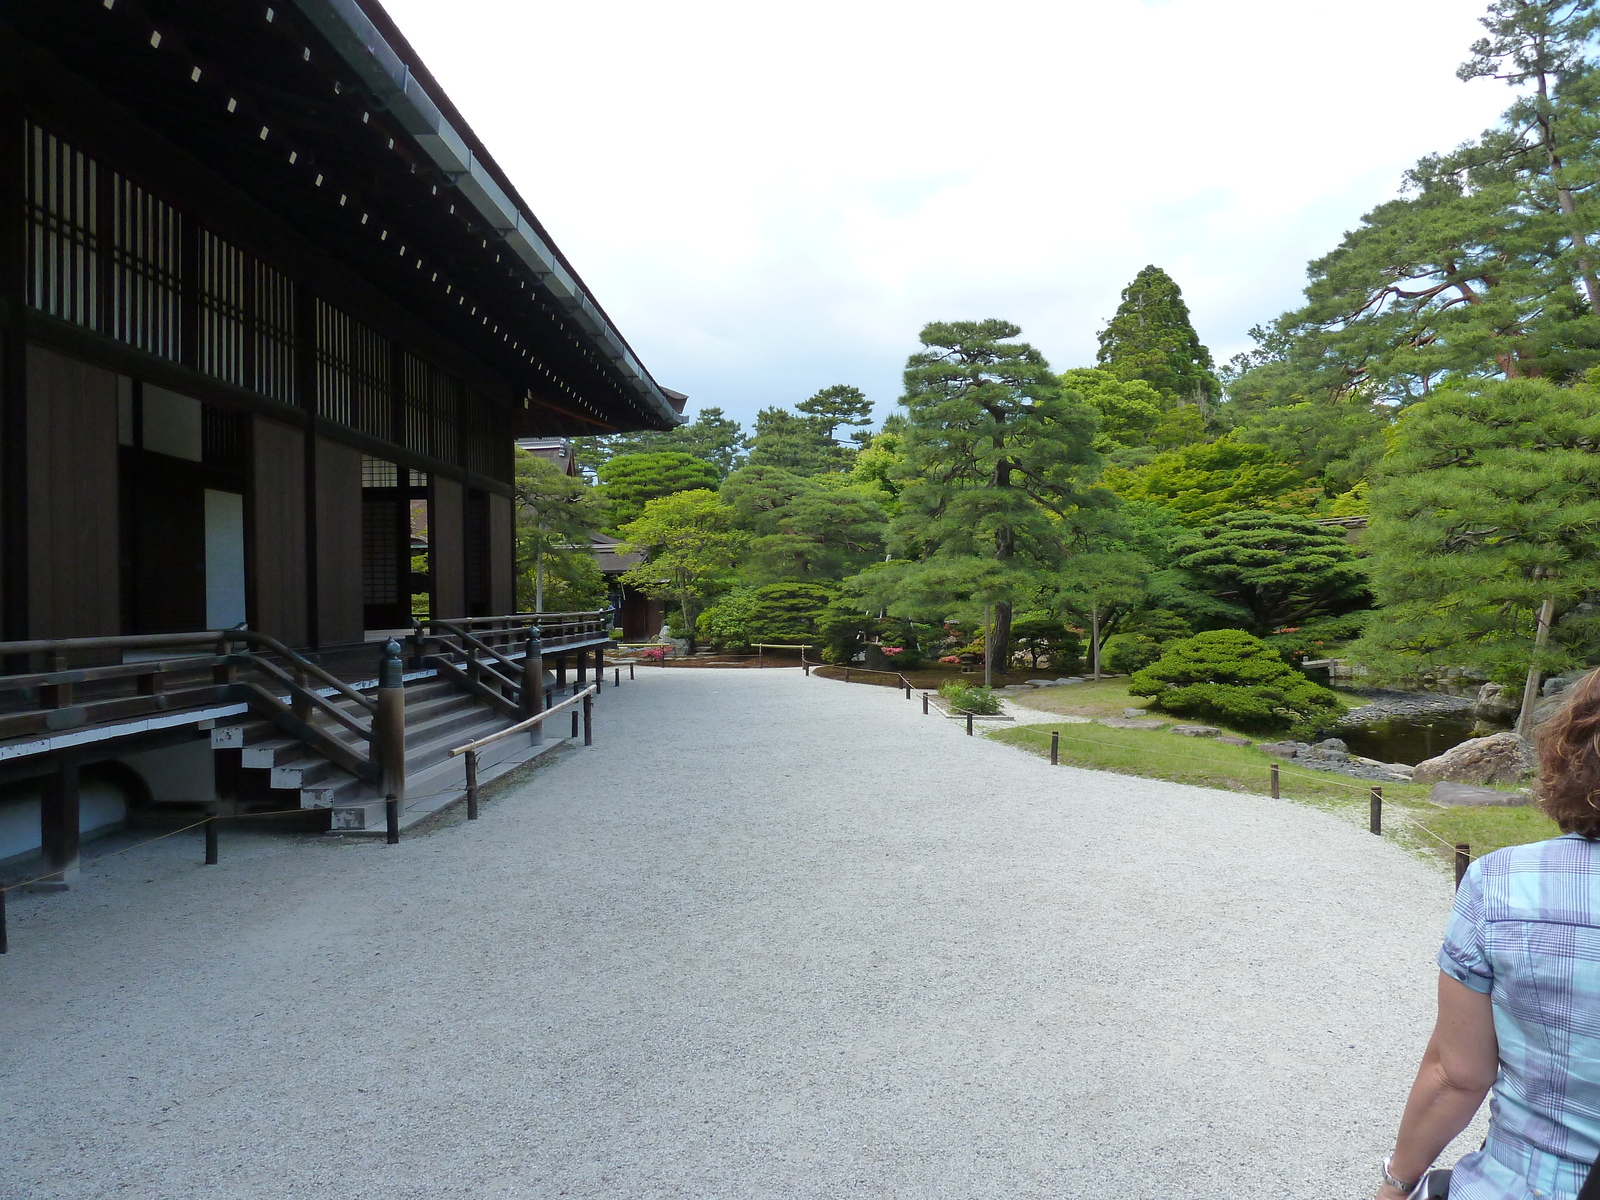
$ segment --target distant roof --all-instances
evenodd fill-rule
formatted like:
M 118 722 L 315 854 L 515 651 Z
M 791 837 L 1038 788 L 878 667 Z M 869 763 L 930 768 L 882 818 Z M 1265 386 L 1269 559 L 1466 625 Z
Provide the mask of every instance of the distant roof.
M 615 550 L 620 540 L 597 535 L 591 540 L 591 550 L 603 574 L 619 574 L 628 570 L 644 561 L 644 554 L 640 552 L 621 554 Z
M 547 437 L 545 438 L 519 438 L 515 440 L 516 447 L 552 463 L 566 475 L 575 476 L 579 474 L 577 461 L 570 439 L 562 437 Z

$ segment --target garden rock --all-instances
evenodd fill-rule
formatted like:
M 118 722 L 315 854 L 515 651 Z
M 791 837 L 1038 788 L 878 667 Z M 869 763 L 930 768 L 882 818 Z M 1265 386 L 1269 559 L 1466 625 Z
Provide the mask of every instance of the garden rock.
M 1476 785 L 1447 781 L 1434 783 L 1429 796 L 1431 803 L 1443 806 L 1517 806 L 1531 803 L 1531 797 L 1525 793 L 1510 793 Z
M 1350 761 L 1351 757 L 1346 750 L 1325 747 L 1319 744 L 1301 751 L 1298 757 L 1307 760 L 1319 760 L 1337 762 L 1345 762 Z
M 1343 752 L 1348 752 L 1348 746 L 1343 740 L 1335 737 L 1331 737 L 1314 744 L 1312 748 L 1317 750 Z
M 1217 742 L 1239 746 L 1250 746 L 1253 744 L 1251 739 L 1227 735 L 1221 735 L 1216 738 Z
M 1507 689 L 1505 685 L 1491 682 L 1483 684 L 1479 690 L 1471 712 L 1477 720 L 1485 722 L 1507 722 L 1515 719 L 1517 710 L 1507 697 Z
M 1080 684 L 1086 681 L 1083 677 L 1063 677 L 1055 680 L 1054 682 L 1059 685 Z
M 1112 728 L 1153 730 L 1163 728 L 1167 722 L 1154 719 L 1134 719 L 1119 717 L 1097 718 L 1096 723 Z
M 1049 679 L 1028 679 L 1026 684 L 1036 688 L 1041 688 L 1055 686 L 1056 681 Z
M 1143 718 L 1147 716 L 1147 710 L 1141 708 L 1129 707 L 1121 710 L 1121 715 L 1126 718 Z
M 1518 735 L 1513 732 L 1503 732 L 1486 737 L 1473 739 L 1463 742 L 1442 754 L 1417 765 L 1413 773 L 1414 782 L 1430 784 L 1444 781 L 1482 785 L 1516 782 L 1531 768 L 1532 764 Z
M 1258 744 L 1257 749 L 1271 756 L 1286 759 L 1294 759 L 1302 748 L 1299 744 L 1291 742 L 1284 743 L 1266 743 Z
M 1221 731 L 1215 727 L 1203 725 L 1176 725 L 1169 731 L 1175 734 L 1187 737 L 1217 737 Z

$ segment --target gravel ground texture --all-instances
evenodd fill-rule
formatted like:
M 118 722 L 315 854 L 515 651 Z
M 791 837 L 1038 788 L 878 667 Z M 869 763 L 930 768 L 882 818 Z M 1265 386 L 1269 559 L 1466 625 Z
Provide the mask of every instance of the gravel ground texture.
M 1061 767 L 976 736 L 888 690 L 803 677 L 799 671 L 640 671 L 597 707 L 597 746 L 565 752 L 487 805 L 479 823 L 450 820 L 397 846 L 305 836 L 229 834 L 220 867 L 200 867 L 197 836 L 170 839 L 91 867 L 69 894 L 13 897 L 11 953 L 0 960 L 0 1198 L 96 1198 L 905 1197 L 1370 1197 L 1432 1018 L 1436 949 L 1452 896 L 1447 875 L 1341 818 L 1288 802 Z

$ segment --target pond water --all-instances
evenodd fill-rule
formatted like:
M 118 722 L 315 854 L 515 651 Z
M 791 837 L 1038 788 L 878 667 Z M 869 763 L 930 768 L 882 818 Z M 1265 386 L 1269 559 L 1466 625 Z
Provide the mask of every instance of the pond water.
M 1472 737 L 1477 722 L 1469 711 L 1451 713 L 1380 717 L 1357 724 L 1340 726 L 1335 735 L 1346 743 L 1350 753 L 1381 761 L 1414 765 L 1439 754 Z

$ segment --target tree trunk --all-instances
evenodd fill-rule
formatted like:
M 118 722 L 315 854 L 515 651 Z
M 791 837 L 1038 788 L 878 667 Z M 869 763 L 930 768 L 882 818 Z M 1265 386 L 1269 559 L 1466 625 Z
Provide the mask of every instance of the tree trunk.
M 534 612 L 543 613 L 543 581 L 542 560 L 543 556 L 541 547 L 536 556 L 536 582 L 534 604 Z
M 1554 613 L 1554 596 L 1546 596 L 1539 611 L 1533 657 L 1528 670 L 1516 730 L 1520 738 L 1525 742 L 1531 741 L 1531 721 L 1541 682 L 1541 673 L 1537 664 L 1537 657 L 1546 644 Z
M 1101 680 L 1100 622 L 1097 602 L 1091 605 L 1091 643 L 1093 678 L 1097 683 Z
M 986 649 L 987 670 L 991 673 L 1004 673 L 1009 663 L 1009 647 L 1012 619 L 1012 603 L 1002 601 L 995 604 L 993 608 L 993 618 L 990 628 L 989 643 Z
M 1570 188 L 1558 178 L 1564 164 L 1557 152 L 1555 135 L 1547 115 L 1548 87 L 1546 76 L 1541 72 L 1537 86 L 1541 115 L 1538 121 L 1541 142 L 1544 149 L 1551 182 L 1555 188 L 1561 213 L 1566 221 L 1577 257 L 1577 264 L 1591 312 L 1600 316 L 1600 282 L 1597 277 L 1587 237 L 1577 216 Z

